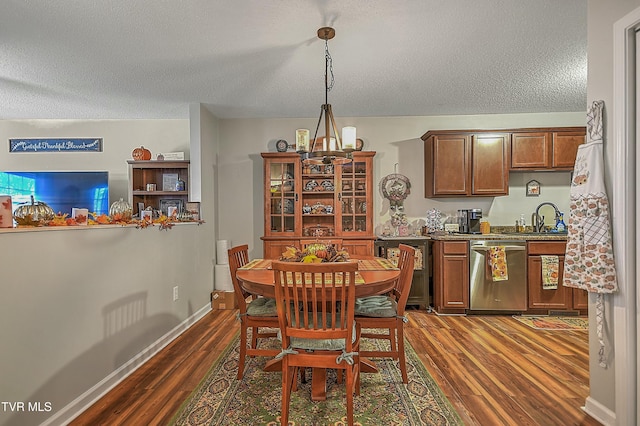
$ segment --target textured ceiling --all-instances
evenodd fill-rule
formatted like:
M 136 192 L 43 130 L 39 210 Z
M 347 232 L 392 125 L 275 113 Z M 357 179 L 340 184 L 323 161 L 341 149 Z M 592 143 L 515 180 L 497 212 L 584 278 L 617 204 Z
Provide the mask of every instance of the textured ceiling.
M 329 41 L 336 83 L 328 98 L 338 116 L 410 116 L 507 113 L 574 112 L 586 110 L 587 46 L 587 0 L 257 0 L 120 0 L 98 1 L 60 0 L 53 1 L 3 0 L 0 4 L 0 119 L 64 118 L 68 119 L 187 118 L 189 103 L 202 103 L 219 118 L 317 117 L 324 99 L 324 42 L 316 37 L 317 29 L 328 24 L 336 29 L 336 37 Z

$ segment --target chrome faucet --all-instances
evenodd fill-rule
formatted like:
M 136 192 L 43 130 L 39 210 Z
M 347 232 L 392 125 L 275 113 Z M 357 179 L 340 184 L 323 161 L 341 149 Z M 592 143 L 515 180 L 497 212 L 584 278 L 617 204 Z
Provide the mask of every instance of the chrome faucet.
M 540 208 L 546 205 L 553 207 L 555 212 L 555 218 L 556 222 L 560 219 L 561 213 L 556 205 L 550 202 L 544 202 L 537 206 L 535 211 L 532 216 L 532 224 L 534 232 L 544 232 L 544 216 L 540 216 L 539 212 Z

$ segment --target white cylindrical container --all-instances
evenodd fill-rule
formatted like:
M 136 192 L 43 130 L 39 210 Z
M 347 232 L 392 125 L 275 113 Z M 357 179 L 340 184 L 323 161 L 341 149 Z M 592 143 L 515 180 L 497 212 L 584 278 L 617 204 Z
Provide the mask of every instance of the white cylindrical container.
M 309 129 L 296 129 L 296 150 L 299 152 L 309 152 Z
M 352 126 L 342 127 L 342 149 L 346 151 L 351 151 L 355 150 L 356 146 L 356 128 Z
M 216 246 L 216 263 L 220 265 L 224 265 L 228 264 L 228 249 L 230 248 L 230 244 L 228 240 L 218 240 Z
M 230 268 L 228 264 L 221 265 L 214 265 L 214 284 L 215 290 L 222 291 L 234 291 L 233 284 L 230 273 Z

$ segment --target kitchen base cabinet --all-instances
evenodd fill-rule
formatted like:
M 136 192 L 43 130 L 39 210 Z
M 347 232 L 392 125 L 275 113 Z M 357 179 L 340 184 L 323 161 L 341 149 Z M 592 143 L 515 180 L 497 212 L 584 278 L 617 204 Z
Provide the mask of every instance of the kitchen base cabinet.
M 573 300 L 572 297 L 572 289 L 562 285 L 562 281 L 564 262 L 564 256 L 559 256 L 559 268 L 558 285 L 557 289 L 543 289 L 542 270 L 542 263 L 541 256 L 530 256 L 528 258 L 528 283 L 529 309 L 558 310 L 564 311 L 572 309 Z
M 375 255 L 382 258 L 393 259 L 399 255 L 399 250 L 397 247 L 401 244 L 405 244 L 416 248 L 416 258 L 411 287 L 406 305 L 416 305 L 422 308 L 429 308 L 430 304 L 429 293 L 429 242 L 425 237 L 424 239 L 418 238 L 405 239 L 399 238 L 383 238 L 375 241 Z
M 574 309 L 578 310 L 582 313 L 586 314 L 588 310 L 588 291 L 584 290 L 573 288 L 573 305 Z
M 434 306 L 437 313 L 444 314 L 464 314 L 469 307 L 469 250 L 467 241 L 435 241 L 433 244 L 433 254 Z
M 564 263 L 564 257 L 566 242 L 560 241 L 530 241 L 527 245 L 528 254 L 527 267 L 528 301 L 529 313 L 547 313 L 550 311 L 579 311 L 580 314 L 586 314 L 588 301 L 586 295 L 586 291 L 562 286 Z M 557 289 L 543 289 L 542 264 L 542 255 L 557 255 L 559 260 L 558 275 L 558 284 Z

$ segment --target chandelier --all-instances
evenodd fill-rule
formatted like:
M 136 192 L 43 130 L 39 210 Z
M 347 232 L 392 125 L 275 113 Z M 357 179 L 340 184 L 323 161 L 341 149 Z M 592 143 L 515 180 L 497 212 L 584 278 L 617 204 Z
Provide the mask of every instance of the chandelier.
M 328 40 L 335 38 L 335 30 L 330 27 L 322 27 L 317 32 L 318 37 L 325 41 L 325 102 L 322 106 L 314 136 L 310 143 L 308 129 L 297 129 L 296 134 L 296 149 L 303 163 L 310 164 L 345 164 L 352 161 L 352 153 L 355 149 L 356 141 L 356 128 L 351 126 L 342 128 L 342 139 L 338 133 L 331 106 L 328 102 L 328 93 L 333 87 L 334 79 L 331 56 L 328 47 Z M 324 123 L 325 137 L 318 138 L 318 131 L 324 117 Z M 330 135 L 333 129 L 333 136 Z

